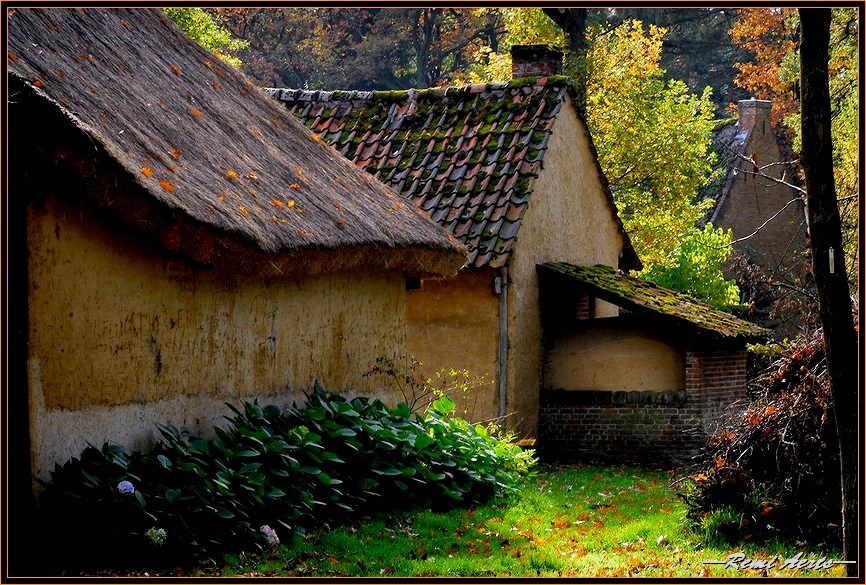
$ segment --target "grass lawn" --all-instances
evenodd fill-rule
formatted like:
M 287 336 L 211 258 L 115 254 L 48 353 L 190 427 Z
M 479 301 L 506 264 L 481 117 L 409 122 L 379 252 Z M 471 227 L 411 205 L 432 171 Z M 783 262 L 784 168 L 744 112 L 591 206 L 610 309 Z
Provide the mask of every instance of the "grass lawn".
M 415 576 L 562 577 L 760 577 L 844 577 L 844 565 L 821 570 L 782 568 L 786 560 L 801 552 L 804 560 L 813 554 L 831 559 L 841 558 L 838 551 L 819 551 L 796 543 L 748 544 L 717 548 L 705 545 L 685 524 L 685 508 L 669 488 L 675 474 L 631 468 L 584 466 L 562 467 L 539 466 L 536 476 L 527 479 L 520 494 L 476 508 L 437 513 L 422 511 L 370 518 L 298 536 L 269 554 L 228 556 L 220 563 L 203 564 L 190 574 L 202 576 L 342 576 L 403 577 Z M 726 561 L 734 552 L 742 552 L 747 558 L 770 562 L 777 554 L 779 559 L 770 570 L 754 569 L 736 570 L 706 561 Z

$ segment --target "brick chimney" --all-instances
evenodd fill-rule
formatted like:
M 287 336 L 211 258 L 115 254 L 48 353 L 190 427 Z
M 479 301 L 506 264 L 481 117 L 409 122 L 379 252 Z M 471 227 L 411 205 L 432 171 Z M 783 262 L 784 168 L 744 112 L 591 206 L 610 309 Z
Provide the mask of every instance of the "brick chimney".
M 750 132 L 754 129 L 759 130 L 763 135 L 770 130 L 770 122 L 771 102 L 767 100 L 757 100 L 752 98 L 748 100 L 741 100 L 738 102 L 739 116 L 739 128 L 740 132 Z
M 563 52 L 542 44 L 516 45 L 511 46 L 512 68 L 512 75 L 514 79 L 526 77 L 546 77 L 562 74 Z

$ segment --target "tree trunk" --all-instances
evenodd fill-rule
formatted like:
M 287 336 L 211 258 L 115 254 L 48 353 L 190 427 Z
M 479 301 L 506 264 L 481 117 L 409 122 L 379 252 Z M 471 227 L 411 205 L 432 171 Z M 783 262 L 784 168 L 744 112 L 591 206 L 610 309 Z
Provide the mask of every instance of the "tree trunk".
M 819 299 L 819 310 L 826 348 L 828 372 L 839 443 L 841 468 L 843 549 L 846 561 L 858 561 L 862 551 L 857 542 L 857 526 L 858 428 L 857 339 L 853 323 L 851 299 L 843 254 L 841 225 L 836 198 L 833 170 L 831 128 L 831 110 L 828 69 L 831 11 L 827 8 L 799 9 L 801 24 L 800 68 L 801 86 L 802 164 L 805 173 L 810 239 L 814 276 Z M 847 564 L 847 575 L 858 575 L 858 564 Z
M 581 115 L 585 116 L 587 75 L 586 58 L 588 47 L 586 40 L 586 25 L 588 8 L 544 8 L 542 12 L 566 33 L 569 40 L 569 57 L 573 65 L 571 73 L 574 83 L 577 98 L 576 106 Z
M 417 61 L 415 88 L 425 88 L 429 86 L 429 66 L 430 56 L 433 40 L 435 14 L 433 9 L 421 9 L 418 13 L 417 20 L 415 24 L 415 38 Z

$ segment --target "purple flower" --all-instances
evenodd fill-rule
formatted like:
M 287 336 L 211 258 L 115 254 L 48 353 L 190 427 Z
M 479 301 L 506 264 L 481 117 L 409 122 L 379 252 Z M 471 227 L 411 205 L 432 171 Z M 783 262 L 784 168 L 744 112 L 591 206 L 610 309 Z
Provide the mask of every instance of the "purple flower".
M 259 530 L 265 535 L 267 539 L 269 544 L 273 547 L 279 546 L 280 542 L 278 536 L 274 530 L 270 526 L 266 525 L 262 525 Z
M 135 488 L 133 484 L 130 481 L 124 480 L 119 482 L 117 486 L 118 491 L 122 494 L 134 494 Z

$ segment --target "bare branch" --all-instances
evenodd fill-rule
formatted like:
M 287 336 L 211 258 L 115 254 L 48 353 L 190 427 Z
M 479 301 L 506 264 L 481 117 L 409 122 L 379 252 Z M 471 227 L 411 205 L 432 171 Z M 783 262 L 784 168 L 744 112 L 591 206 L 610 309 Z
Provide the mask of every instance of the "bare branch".
M 741 172 L 755 176 L 759 176 L 788 187 L 804 196 L 806 195 L 806 191 L 802 188 L 786 181 L 770 176 L 763 172 L 763 169 L 776 165 L 785 164 L 788 163 L 771 163 L 760 168 L 758 172 L 751 171 L 743 169 L 734 169 L 735 172 Z M 740 159 L 750 164 L 754 164 L 750 158 L 736 151 L 729 146 L 725 144 L 724 147 Z

